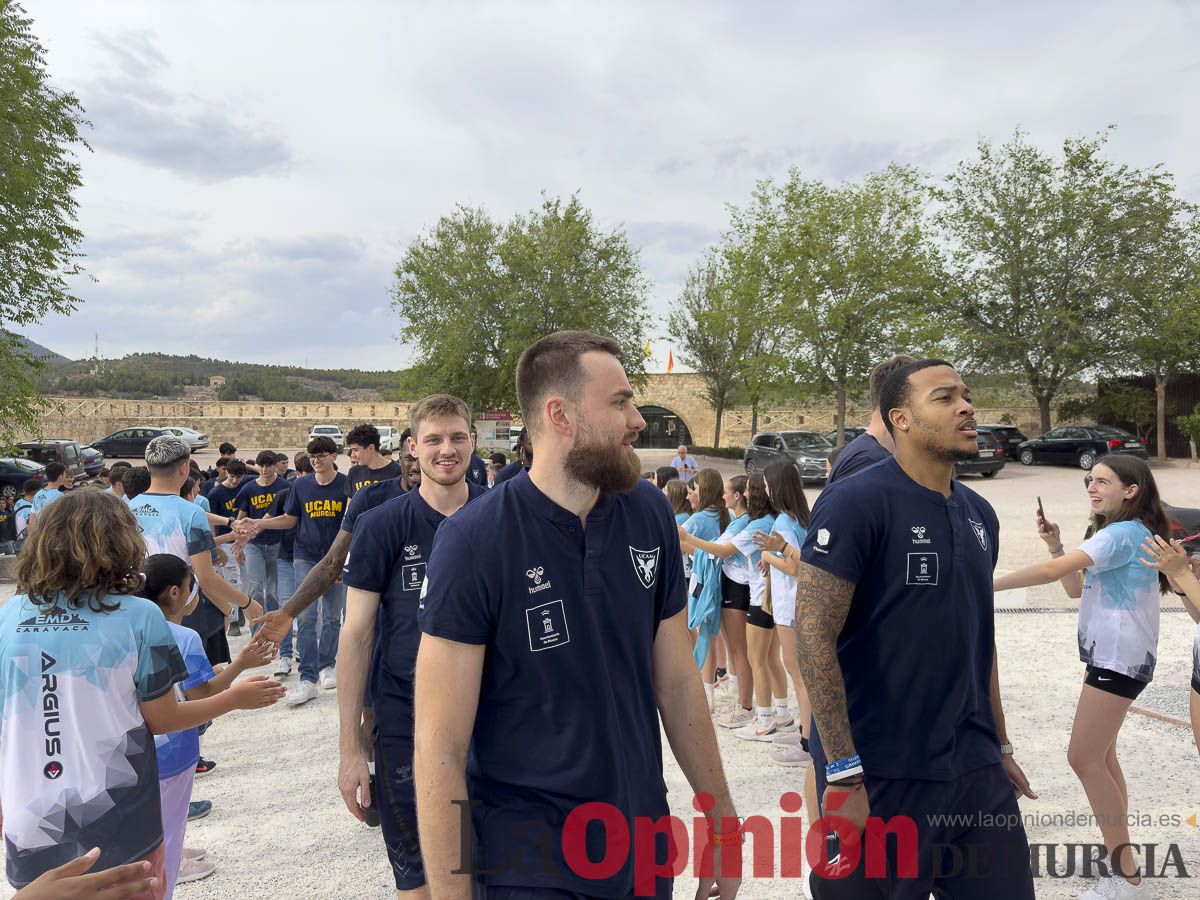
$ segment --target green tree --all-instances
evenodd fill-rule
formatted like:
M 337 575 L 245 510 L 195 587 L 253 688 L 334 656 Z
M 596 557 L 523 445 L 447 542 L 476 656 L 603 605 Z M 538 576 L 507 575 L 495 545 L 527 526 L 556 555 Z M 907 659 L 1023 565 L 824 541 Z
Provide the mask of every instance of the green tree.
M 1200 243 L 1194 206 L 1177 197 L 1172 177 L 1158 168 L 1145 174 L 1144 206 L 1140 209 L 1139 226 L 1123 249 L 1120 282 L 1122 290 L 1116 326 L 1121 336 L 1117 354 L 1109 358 L 1116 368 L 1154 376 L 1157 458 L 1166 460 L 1167 387 L 1171 377 L 1196 371 L 1200 364 Z
M 1040 151 L 1019 132 L 997 151 L 986 140 L 979 145 L 977 159 L 962 162 L 939 195 L 942 205 L 939 221 L 950 246 L 949 265 L 954 286 L 945 309 L 958 325 L 961 348 L 977 367 L 1021 374 L 1038 404 L 1043 431 L 1049 429 L 1051 404 L 1064 382 L 1111 359 L 1118 336 L 1111 325 L 1116 298 L 1121 295 L 1126 250 L 1137 241 L 1143 209 L 1150 203 L 1154 180 L 1142 172 L 1101 157 L 1105 137 L 1066 140 L 1059 158 Z
M 1179 416 L 1175 418 L 1175 424 L 1182 434 L 1188 438 L 1190 447 L 1190 456 L 1194 462 L 1197 458 L 1197 448 L 1200 443 L 1200 404 L 1197 404 L 1191 415 Z
M 745 369 L 745 359 L 752 336 L 752 323 L 740 314 L 727 261 L 719 251 L 710 251 L 687 276 L 679 297 L 670 311 L 668 323 L 670 337 L 678 348 L 681 362 L 695 370 L 703 378 L 705 399 L 713 408 L 716 420 L 712 447 L 720 447 L 723 413 L 737 392 L 740 377 Z
M 40 321 L 48 313 L 70 313 L 79 302 L 69 291 L 68 278 L 80 272 L 78 245 L 82 235 L 76 226 L 77 203 L 74 193 L 80 185 L 80 167 L 74 149 L 86 146 L 79 133 L 84 121 L 80 105 L 74 96 L 50 87 L 43 47 L 39 43 L 21 6 L 10 0 L 0 0 L 0 329 L 6 329 L 0 340 L 0 440 L 9 444 L 17 433 L 36 430 L 37 417 L 35 376 L 40 367 L 6 330 Z
M 591 212 L 573 195 L 568 202 L 545 198 L 541 207 L 502 225 L 492 220 L 483 210 L 458 207 L 410 245 L 397 267 L 392 301 L 402 319 L 401 339 L 417 347 L 417 359 L 411 383 L 421 391 L 449 391 L 465 399 L 475 411 L 496 408 L 517 409 L 514 375 L 520 352 L 533 341 L 556 330 L 581 329 L 609 335 L 623 347 L 626 370 L 636 384 L 644 377 L 643 345 L 649 318 L 646 305 L 648 284 L 641 271 L 639 258 L 622 230 L 603 231 L 595 225 Z
M 734 229 L 745 252 L 761 261 L 761 279 L 751 273 L 746 280 L 758 294 L 757 328 L 764 340 L 757 361 L 768 366 L 760 381 L 776 394 L 785 383 L 788 391 L 832 393 L 836 401 L 838 442 L 842 442 L 848 396 L 866 387 L 871 368 L 881 359 L 900 351 L 919 352 L 936 344 L 941 334 L 937 317 L 929 315 L 932 298 L 940 288 L 940 264 L 926 233 L 925 212 L 929 192 L 918 172 L 911 168 L 892 166 L 858 181 L 835 186 L 804 178 L 794 169 L 785 184 L 760 183 L 750 207 L 734 213 Z

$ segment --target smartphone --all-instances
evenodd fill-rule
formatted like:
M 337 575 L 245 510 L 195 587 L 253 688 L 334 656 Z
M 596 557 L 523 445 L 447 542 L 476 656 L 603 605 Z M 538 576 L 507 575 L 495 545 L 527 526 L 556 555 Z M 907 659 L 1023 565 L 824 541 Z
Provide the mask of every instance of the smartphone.
M 1038 513 L 1040 518 L 1044 523 L 1045 519 L 1044 510 L 1040 496 L 1037 497 Z
M 375 772 L 371 772 L 369 776 L 369 787 L 371 798 L 371 805 L 363 810 L 365 817 L 365 823 L 370 827 L 380 827 L 379 798 Z

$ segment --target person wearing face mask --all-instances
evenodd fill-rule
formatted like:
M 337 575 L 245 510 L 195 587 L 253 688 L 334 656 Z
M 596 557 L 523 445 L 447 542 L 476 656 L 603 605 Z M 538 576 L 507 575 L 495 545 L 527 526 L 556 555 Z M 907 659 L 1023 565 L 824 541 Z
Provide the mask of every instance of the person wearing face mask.
M 528 346 L 517 364 L 516 392 L 534 452 L 532 467 L 493 488 L 440 525 L 429 561 L 418 620 L 422 633 L 415 671 L 414 769 L 424 870 L 433 896 L 446 900 L 632 896 L 635 887 L 631 858 L 600 879 L 573 872 L 563 850 L 564 827 L 571 812 L 585 802 L 606 802 L 630 825 L 638 816 L 656 820 L 667 814 L 659 720 L 694 791 L 712 794 L 711 821 L 717 874 L 724 846 L 742 842 L 689 638 L 681 550 L 672 511 L 655 485 L 643 479 L 633 443 L 644 426 L 615 340 L 583 332 L 555 332 Z M 698 895 L 733 900 L 740 878 L 701 876 Z M 607 856 L 599 830 L 581 839 L 591 860 Z M 471 845 L 473 831 L 479 873 L 464 870 L 459 849 Z M 672 896 L 672 878 L 656 877 L 650 887 L 655 898 Z M 544 841 L 530 841 L 528 823 L 542 824 Z
M 1078 651 L 1087 668 L 1068 747 L 1068 761 L 1080 780 L 1097 819 L 1112 868 L 1109 877 L 1081 896 L 1081 900 L 1150 898 L 1150 887 L 1140 876 L 1129 844 L 1127 787 L 1116 753 L 1117 738 L 1128 710 L 1153 677 L 1156 663 L 1161 593 L 1167 590 L 1167 578 L 1139 562 L 1143 544 L 1170 537 L 1170 525 L 1147 462 L 1132 456 L 1111 455 L 1096 463 L 1087 480 L 1092 533 L 1077 549 L 1065 550 L 1059 527 L 1037 513 L 1038 535 L 1047 543 L 1051 559 L 995 579 L 996 591 L 1061 582 L 1070 597 L 1079 599 Z

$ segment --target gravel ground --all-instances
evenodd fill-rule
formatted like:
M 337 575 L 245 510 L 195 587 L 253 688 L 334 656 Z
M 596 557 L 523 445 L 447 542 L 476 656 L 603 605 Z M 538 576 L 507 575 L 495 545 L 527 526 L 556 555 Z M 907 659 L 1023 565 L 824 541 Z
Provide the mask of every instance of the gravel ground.
M 188 845 L 206 847 L 220 867 L 212 878 L 176 890 L 182 899 L 274 900 L 278 898 L 384 898 L 392 896 L 390 875 L 379 832 L 358 824 L 345 810 L 336 789 L 336 696 L 324 691 L 316 700 L 298 710 L 280 706 L 256 713 L 236 712 L 220 720 L 203 739 L 203 754 L 219 762 L 215 772 L 197 781 L 194 797 L 214 801 L 212 815 L 189 826 Z M 1031 842 L 1066 844 L 1098 841 L 1098 829 L 1070 821 L 1089 812 L 1083 791 L 1064 758 L 1082 673 L 1076 649 L 1074 614 L 1011 614 L 996 615 L 1008 728 L 1019 759 L 1041 799 L 1021 803 Z M 1159 866 L 1173 842 L 1190 876 L 1200 876 L 1200 831 L 1183 821 L 1200 811 L 1200 761 L 1189 730 L 1133 714 L 1124 727 L 1120 744 L 1133 810 L 1141 821 L 1131 829 L 1134 842 L 1159 842 Z M 1011 569 L 1045 555 L 1031 525 L 1037 496 L 1066 535 L 1082 535 L 1087 512 L 1080 473 L 1072 469 L 1026 468 L 1009 465 L 996 479 L 966 481 L 994 504 L 1002 522 L 1000 569 Z M 720 729 L 720 746 L 734 798 L 742 815 L 761 814 L 779 822 L 778 798 L 784 791 L 801 789 L 802 771 L 773 767 L 767 746 L 742 742 Z M 1169 612 L 1163 615 L 1158 674 L 1146 701 L 1185 714 L 1194 626 L 1185 613 Z M 1155 470 L 1165 499 L 1178 505 L 1200 505 L 1195 474 L 1182 466 Z M 1069 609 L 1060 589 L 1052 586 L 997 599 L 1000 606 Z M 674 815 L 691 820 L 690 790 L 668 749 L 664 765 Z M 747 879 L 740 896 L 752 900 L 800 897 L 796 881 Z M 1080 877 L 1042 878 L 1037 881 L 1038 898 L 1074 898 L 1088 886 Z M 1195 881 L 1164 878 L 1155 882 L 1156 898 L 1200 897 Z M 675 896 L 691 897 L 695 883 L 681 879 Z M 648 468 L 671 454 L 646 453 Z M 721 461 L 715 467 L 733 473 L 737 462 Z

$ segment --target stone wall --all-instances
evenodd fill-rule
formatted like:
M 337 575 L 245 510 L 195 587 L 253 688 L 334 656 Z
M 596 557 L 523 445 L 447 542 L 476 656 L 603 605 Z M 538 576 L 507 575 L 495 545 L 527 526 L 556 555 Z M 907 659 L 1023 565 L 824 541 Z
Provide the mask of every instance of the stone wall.
M 300 403 L 106 400 L 98 399 L 60 398 L 47 400 L 41 418 L 43 437 L 93 441 L 124 427 L 177 425 L 193 428 L 207 433 L 213 446 L 227 440 L 242 448 L 302 447 L 314 424 L 337 424 L 345 432 L 363 422 L 405 429 L 411 402 L 358 402 Z M 696 446 L 711 445 L 716 416 L 705 400 L 700 376 L 687 373 L 652 375 L 634 400 L 639 406 L 654 405 L 668 409 L 684 421 Z M 829 408 L 773 407 L 759 410 L 759 431 L 800 429 L 827 432 L 834 428 L 835 411 Z M 1000 422 L 1006 415 L 1030 437 L 1040 433 L 1037 407 L 977 408 L 979 422 Z M 751 409 L 739 406 L 724 413 L 721 444 L 728 447 L 744 446 L 751 438 Z M 847 424 L 866 424 L 870 411 L 852 406 L 847 411 Z

